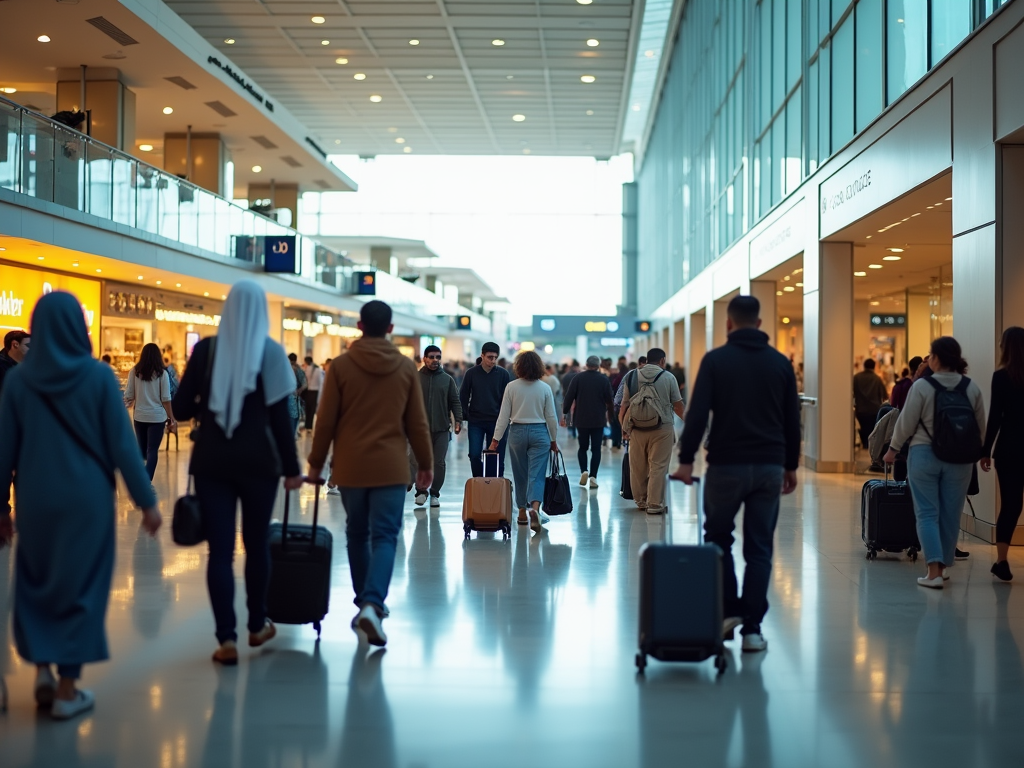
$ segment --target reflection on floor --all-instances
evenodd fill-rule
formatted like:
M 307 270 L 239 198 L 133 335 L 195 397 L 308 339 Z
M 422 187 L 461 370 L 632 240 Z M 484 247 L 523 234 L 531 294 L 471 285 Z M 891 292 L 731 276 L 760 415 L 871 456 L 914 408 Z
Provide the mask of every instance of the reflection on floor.
M 863 478 L 802 474 L 800 489 L 783 503 L 764 655 L 733 653 L 727 673 L 716 682 L 713 666 L 651 663 L 643 680 L 633 670 L 637 620 L 637 549 L 649 540 L 692 541 L 695 534 L 692 496 L 676 485 L 669 519 L 642 516 L 617 495 L 621 453 L 606 450 L 599 491 L 574 488 L 576 510 L 536 537 L 519 527 L 510 543 L 483 535 L 464 543 L 460 524 L 461 488 L 468 473 L 464 440 L 451 446 L 449 479 L 440 512 L 408 509 L 389 604 L 388 649 L 371 653 L 348 628 L 352 614 L 340 499 L 327 496 L 325 516 L 337 539 L 331 609 L 318 647 L 312 628 L 283 627 L 271 647 L 244 654 L 236 669 L 216 669 L 209 660 L 215 641 L 204 581 L 205 552 L 174 547 L 166 527 L 156 542 L 139 535 L 136 515 L 123 501 L 118 513 L 118 562 L 108 622 L 113 661 L 86 669 L 85 683 L 98 694 L 95 713 L 65 725 L 37 714 L 31 701 L 33 670 L 15 657 L 8 632 L 11 550 L 0 551 L 0 669 L 11 689 L 11 712 L 0 716 L 0 763 L 4 766 L 314 767 L 603 766 L 802 766 L 1009 765 L 1021 762 L 1017 719 L 1024 703 L 1024 668 L 1019 644 L 1024 628 L 1023 587 L 991 583 L 991 548 L 974 539 L 960 544 L 974 555 L 956 566 L 944 592 L 923 591 L 914 582 L 922 567 L 892 556 L 868 563 L 859 539 L 858 490 Z M 162 454 L 156 480 L 165 512 L 186 486 L 185 445 L 180 453 Z M 1013 551 L 1010 563 L 1024 576 L 1024 553 Z M 301 505 L 309 517 L 312 490 L 304 490 Z

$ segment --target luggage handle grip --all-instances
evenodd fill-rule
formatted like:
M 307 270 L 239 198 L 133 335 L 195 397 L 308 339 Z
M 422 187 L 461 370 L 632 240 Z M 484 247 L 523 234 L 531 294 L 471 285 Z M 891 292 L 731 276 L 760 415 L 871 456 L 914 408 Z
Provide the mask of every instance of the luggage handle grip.
M 313 523 L 310 540 L 310 552 L 315 551 L 316 537 L 316 533 L 318 525 L 318 519 L 320 495 L 320 487 L 326 483 L 325 479 L 321 477 L 314 478 L 306 476 L 304 482 L 317 486 L 317 490 L 314 497 L 314 512 Z M 288 542 L 288 531 L 289 513 L 291 492 L 286 489 L 282 527 L 282 551 L 287 550 Z

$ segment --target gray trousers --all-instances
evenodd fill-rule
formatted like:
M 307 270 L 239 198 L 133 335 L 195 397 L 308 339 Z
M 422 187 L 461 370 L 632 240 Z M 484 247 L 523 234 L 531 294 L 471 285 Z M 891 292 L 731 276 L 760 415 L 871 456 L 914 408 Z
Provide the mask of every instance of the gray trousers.
M 446 457 L 451 437 L 451 431 L 431 432 L 434 461 L 434 474 L 433 483 L 428 493 L 434 497 L 439 497 L 445 478 L 446 470 Z M 408 453 L 410 470 L 410 484 L 415 486 L 415 482 L 418 466 L 410 445 Z M 419 492 L 424 490 L 417 487 L 415 491 Z

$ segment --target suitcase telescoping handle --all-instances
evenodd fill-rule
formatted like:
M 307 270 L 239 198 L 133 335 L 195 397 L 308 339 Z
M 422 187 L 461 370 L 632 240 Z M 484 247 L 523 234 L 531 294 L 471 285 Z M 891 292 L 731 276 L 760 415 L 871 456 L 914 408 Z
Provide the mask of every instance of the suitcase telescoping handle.
M 488 457 L 493 457 L 494 463 L 494 477 L 498 477 L 500 464 L 499 461 L 499 453 L 496 451 L 490 451 L 486 450 L 482 452 L 483 477 L 489 477 L 487 469 L 488 461 Z
M 703 523 L 705 518 L 704 507 L 703 487 L 700 476 L 692 475 L 692 482 L 695 493 L 696 503 L 697 531 L 697 545 L 702 545 L 704 542 L 704 528 Z M 665 514 L 669 515 L 671 507 L 670 499 L 672 492 L 672 485 L 671 478 L 667 476 L 666 480 L 665 493 L 666 507 Z M 670 539 L 668 543 L 672 543 Z
M 320 486 L 324 485 L 326 481 L 323 477 L 306 477 L 305 482 L 315 485 L 317 487 L 314 499 L 314 512 L 310 549 L 312 552 L 315 548 L 318 520 L 320 493 Z M 286 550 L 288 545 L 288 527 L 291 492 L 286 490 L 282 527 L 282 550 Z

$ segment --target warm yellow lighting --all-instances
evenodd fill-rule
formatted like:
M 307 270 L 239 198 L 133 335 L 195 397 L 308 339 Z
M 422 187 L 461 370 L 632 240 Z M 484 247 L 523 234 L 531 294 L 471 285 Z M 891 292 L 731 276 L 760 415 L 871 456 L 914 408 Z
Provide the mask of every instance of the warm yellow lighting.
M 74 267 L 79 267 L 79 263 L 80 262 L 76 261 L 72 263 L 73 268 Z
M 900 253 L 904 252 L 905 249 L 901 248 L 893 247 L 892 247 L 885 249 L 893 253 Z
M 798 287 L 803 287 L 804 283 L 802 282 L 798 282 L 794 284 Z
M 349 62 L 348 58 L 343 57 L 339 57 L 334 61 L 339 65 L 347 65 Z
M 531 341 L 525 341 L 520 343 L 520 350 L 525 352 L 526 351 L 535 351 L 535 343 Z
M 855 277 L 865 277 L 867 273 L 863 271 L 857 271 L 853 273 Z
M 891 262 L 896 261 L 900 261 L 901 257 L 900 256 L 890 255 L 891 256 L 887 256 L 883 257 L 883 261 L 889 261 Z
M 407 153 L 412 153 L 412 148 L 408 146 L 407 146 L 403 148 L 403 152 L 409 154 Z
M 948 197 L 944 199 L 947 201 L 952 201 L 953 199 L 952 197 Z
M 506 42 L 502 39 L 495 39 L 493 40 L 492 41 L 492 46 L 499 47 L 504 46 Z
M 261 166 L 259 165 L 254 165 L 251 169 L 253 173 L 259 173 L 263 170 Z
M 870 306 L 879 306 L 881 302 L 877 301 L 871 301 L 870 304 Z
M 882 269 L 884 265 L 878 264 L 869 264 L 869 269 Z
M 783 292 L 781 291 L 777 291 L 776 294 L 778 296 L 782 296 L 783 294 Z
M 788 317 L 783 317 L 782 319 L 782 323 L 785 324 L 789 324 L 791 321 L 792 320 Z
M 46 35 L 41 35 L 37 37 L 37 41 L 44 43 L 46 43 L 50 42 L 50 37 Z
M 784 282 L 785 281 L 789 281 L 791 278 L 790 274 L 783 277 Z
M 578 4 L 583 5 L 588 5 L 592 4 L 593 0 L 576 0 Z
M 412 46 L 417 46 L 420 44 L 420 40 L 416 39 L 413 39 L 409 41 L 409 45 Z
M 153 150 L 153 145 L 149 144 L 143 144 L 139 145 L 139 150 L 145 152 L 149 152 Z
M 313 16 L 310 21 L 315 24 L 324 24 L 326 21 L 325 17 L 321 16 Z
M 0 87 L 0 92 L 7 94 L 12 94 L 17 92 L 17 89 L 13 87 Z
M 794 292 L 795 290 L 796 289 L 792 286 L 785 286 L 783 289 L 784 292 Z
M 101 268 L 97 268 L 95 271 L 98 273 L 102 273 L 102 269 Z
M 228 45 L 232 45 L 236 43 L 236 40 L 232 38 L 228 38 L 224 40 L 224 43 Z
M 592 38 L 586 41 L 586 44 L 590 47 L 597 47 L 600 45 L 600 41 L 596 39 Z
M 42 261 L 46 258 L 42 256 L 40 256 L 36 258 L 40 261 Z
M 162 281 L 161 280 L 157 280 L 156 283 L 156 285 L 161 285 L 162 283 Z
M 330 45 L 330 41 L 328 40 L 322 40 L 321 43 L 322 46 L 328 46 Z
M 168 115 L 172 114 L 174 110 L 172 109 L 174 108 L 167 106 L 169 107 L 164 107 L 162 110 L 163 114 Z
M 382 100 L 382 96 L 374 94 L 369 97 L 369 100 L 374 103 L 380 103 Z
M 400 144 L 405 144 L 406 140 L 402 137 L 398 137 L 395 139 L 395 143 Z
M 209 297 L 209 292 L 204 292 L 204 297 Z
M 181 283 L 177 283 L 176 282 L 175 287 L 180 288 L 182 287 L 182 285 Z
M 516 114 L 512 116 L 512 120 L 516 122 L 522 122 L 526 120 L 526 116 L 521 114 Z
M 357 73 L 352 76 L 356 80 L 361 81 L 366 79 L 366 74 L 362 73 Z
M 139 281 L 144 280 L 144 276 L 142 275 L 138 275 L 137 278 Z
M 588 84 L 596 82 L 596 77 L 592 75 L 584 75 L 579 79 L 584 83 Z

